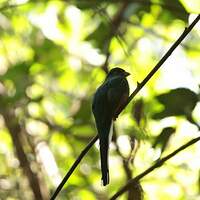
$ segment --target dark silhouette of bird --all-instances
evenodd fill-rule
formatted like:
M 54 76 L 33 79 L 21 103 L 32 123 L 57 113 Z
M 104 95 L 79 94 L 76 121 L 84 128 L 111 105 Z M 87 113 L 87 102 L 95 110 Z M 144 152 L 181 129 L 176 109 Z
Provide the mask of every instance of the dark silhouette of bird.
M 102 178 L 102 182 L 104 186 L 109 184 L 109 171 L 108 162 L 109 144 L 111 140 L 112 136 L 113 122 L 117 118 L 121 111 L 121 110 L 126 103 L 128 99 L 129 95 L 129 86 L 126 77 L 131 74 L 120 68 L 113 68 L 107 75 L 102 85 L 97 89 L 93 100 L 92 109 L 95 119 L 97 129 L 99 138 L 100 148 L 101 166 Z

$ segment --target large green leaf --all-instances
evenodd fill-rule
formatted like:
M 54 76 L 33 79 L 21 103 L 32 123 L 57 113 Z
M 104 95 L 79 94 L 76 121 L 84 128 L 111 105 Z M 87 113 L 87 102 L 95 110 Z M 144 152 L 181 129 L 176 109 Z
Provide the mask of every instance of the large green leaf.
M 156 113 L 153 117 L 156 119 L 160 119 L 171 116 L 179 116 L 190 115 L 195 107 L 198 101 L 198 95 L 192 91 L 186 88 L 176 88 L 178 89 L 174 89 L 168 92 L 157 96 L 156 98 L 162 105 L 163 103 L 164 109 L 160 112 Z

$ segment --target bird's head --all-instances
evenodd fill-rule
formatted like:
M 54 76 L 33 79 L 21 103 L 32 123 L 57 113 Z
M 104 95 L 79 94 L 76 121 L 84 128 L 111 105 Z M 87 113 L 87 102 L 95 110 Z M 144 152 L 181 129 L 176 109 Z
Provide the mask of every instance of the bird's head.
M 116 68 L 111 69 L 108 74 L 107 77 L 107 78 L 120 77 L 118 76 L 122 77 L 126 77 L 130 75 L 130 73 L 129 73 L 124 70 L 120 68 L 116 67 Z

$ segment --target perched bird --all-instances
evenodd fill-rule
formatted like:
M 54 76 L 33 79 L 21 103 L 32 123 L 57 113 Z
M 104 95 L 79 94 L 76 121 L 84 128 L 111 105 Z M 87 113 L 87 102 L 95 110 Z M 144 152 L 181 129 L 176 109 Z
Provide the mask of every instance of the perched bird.
M 97 129 L 100 143 L 101 170 L 102 172 L 102 181 L 104 186 L 109 184 L 109 175 L 108 158 L 108 154 L 109 144 L 111 140 L 112 136 L 113 122 L 118 117 L 119 113 L 127 101 L 129 96 L 129 86 L 126 77 L 131 74 L 120 68 L 113 68 L 107 75 L 102 85 L 97 89 L 93 100 L 92 109 L 95 119 Z

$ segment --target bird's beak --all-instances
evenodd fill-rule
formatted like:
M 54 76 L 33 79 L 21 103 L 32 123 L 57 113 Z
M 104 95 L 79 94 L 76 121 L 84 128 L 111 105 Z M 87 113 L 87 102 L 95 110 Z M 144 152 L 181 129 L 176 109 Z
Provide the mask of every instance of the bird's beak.
M 129 76 L 130 74 L 131 73 L 125 72 L 124 73 L 125 77 Z

